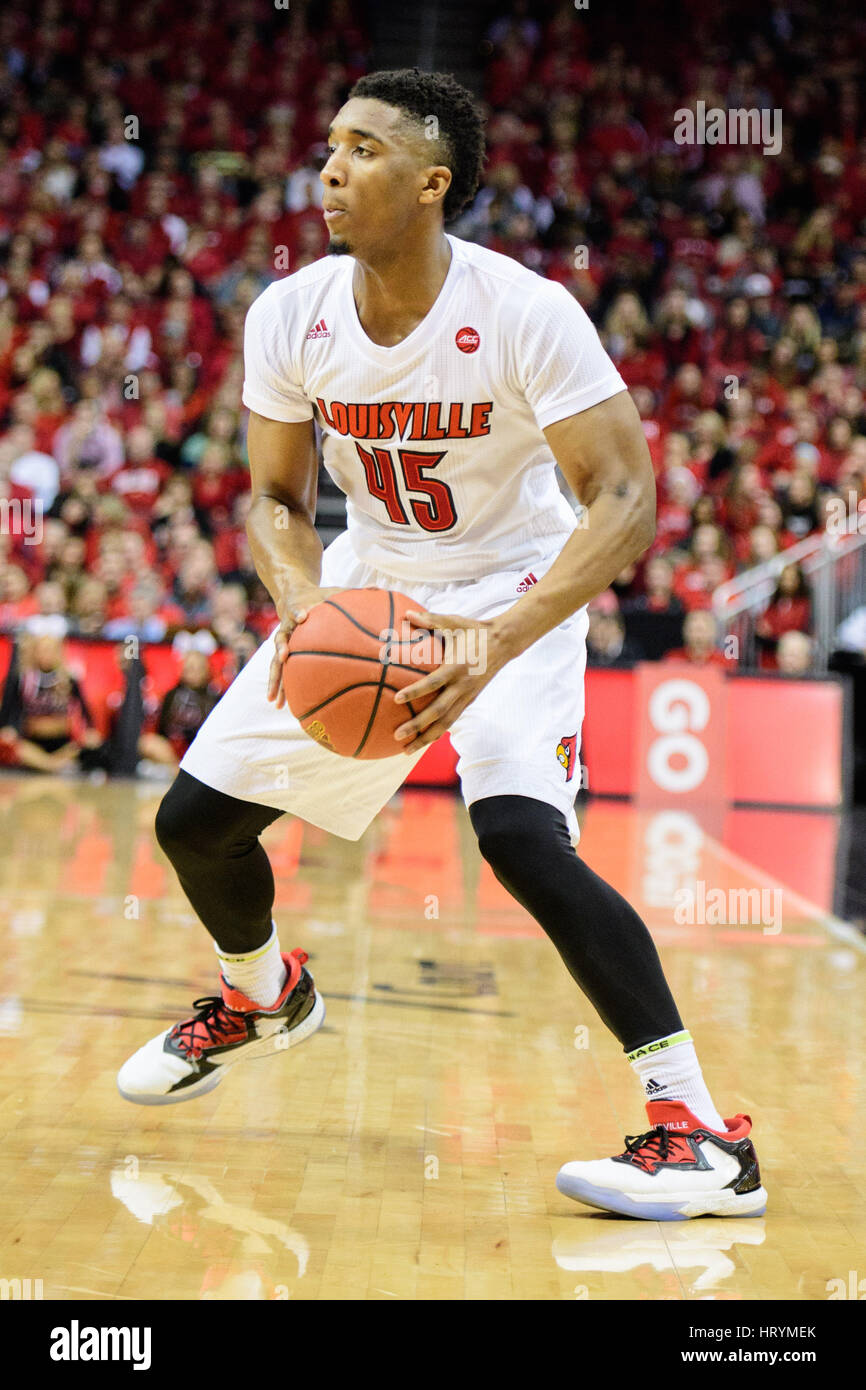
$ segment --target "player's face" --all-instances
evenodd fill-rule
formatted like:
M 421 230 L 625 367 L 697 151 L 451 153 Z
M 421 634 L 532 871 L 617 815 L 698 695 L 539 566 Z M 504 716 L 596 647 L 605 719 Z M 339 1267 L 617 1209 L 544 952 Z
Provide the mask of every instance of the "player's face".
M 329 251 L 359 255 L 401 239 L 418 215 L 421 204 L 436 200 L 429 187 L 430 166 L 424 166 L 419 140 L 413 140 L 406 130 L 405 121 L 400 110 L 374 98 L 354 98 L 347 102 L 337 114 L 330 129 L 328 141 L 329 157 L 320 175 L 324 186 L 323 207 L 330 238 Z

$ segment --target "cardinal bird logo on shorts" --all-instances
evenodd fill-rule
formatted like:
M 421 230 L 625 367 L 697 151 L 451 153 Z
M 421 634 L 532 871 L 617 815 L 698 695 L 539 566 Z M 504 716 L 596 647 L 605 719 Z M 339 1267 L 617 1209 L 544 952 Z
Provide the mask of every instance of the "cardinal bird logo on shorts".
M 572 780 L 574 769 L 577 736 L 576 734 L 569 736 L 562 736 L 556 750 L 556 757 L 566 770 L 566 782 Z

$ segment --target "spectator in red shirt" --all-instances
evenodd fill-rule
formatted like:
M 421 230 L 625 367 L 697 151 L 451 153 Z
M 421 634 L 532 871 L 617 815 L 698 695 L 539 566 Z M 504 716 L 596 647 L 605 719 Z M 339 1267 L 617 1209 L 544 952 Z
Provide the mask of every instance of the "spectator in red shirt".
M 628 600 L 623 605 L 623 611 L 681 614 L 684 610 L 681 602 L 673 592 L 674 568 L 667 556 L 658 555 L 650 557 L 645 566 L 643 578 L 645 588 L 643 594 Z
M 843 462 L 850 451 L 854 436 L 854 431 L 851 421 L 843 415 L 837 415 L 829 421 L 826 430 L 826 443 L 822 451 L 821 461 L 818 471 L 818 482 L 832 486 L 837 482 Z
M 678 369 L 684 365 L 697 365 L 703 360 L 703 349 L 701 335 L 689 318 L 687 298 L 681 290 L 675 290 L 667 295 L 661 306 L 656 319 L 656 336 L 654 342 L 671 368 Z M 693 374 L 684 378 L 698 402 L 697 407 L 713 403 L 708 399 L 700 400 L 702 384 L 699 373 L 696 381 Z M 685 422 L 672 416 L 671 427 L 678 428 Z
M 697 667 L 716 666 L 729 670 L 733 664 L 717 647 L 718 633 L 717 620 L 711 611 L 698 609 L 688 613 L 684 621 L 683 630 L 684 647 L 668 652 L 663 659 L 667 662 L 687 663 Z
M 168 236 L 158 221 L 136 216 L 125 220 L 116 247 L 117 264 L 121 267 L 129 267 L 142 277 L 160 268 L 170 252 L 170 242 Z
M 722 322 L 712 335 L 709 354 L 709 367 L 721 382 L 728 375 L 747 377 L 753 364 L 759 357 L 765 346 L 764 336 L 752 325 L 750 302 L 742 295 L 737 295 L 727 304 Z
M 675 570 L 673 590 L 686 610 L 708 606 L 714 588 L 732 575 L 729 563 L 730 544 L 720 527 L 710 524 L 704 524 L 697 527 L 692 538 L 688 561 Z M 707 569 L 706 561 L 717 560 L 720 564 Z
M 105 589 L 106 615 L 109 619 L 121 615 L 126 611 L 128 593 L 134 581 L 133 577 L 128 574 L 120 547 L 109 537 L 103 537 L 93 573 L 95 578 L 101 581 Z
M 230 467 L 230 450 L 218 441 L 210 441 L 205 447 L 192 480 L 192 501 L 201 529 L 209 535 L 225 529 L 230 523 L 231 514 L 235 499 L 248 485 L 248 476 L 244 471 Z
M 605 106 L 595 108 L 595 120 L 590 132 L 590 144 L 602 157 L 603 162 L 606 166 L 618 152 L 624 151 L 637 154 L 645 151 L 648 142 L 646 132 L 636 118 L 629 114 L 628 104 L 617 95 Z
M 242 629 L 230 637 L 224 650 L 225 655 L 214 683 L 219 693 L 223 694 L 235 677 L 259 647 L 259 639 L 250 629 Z
M 697 486 L 692 474 L 685 468 L 670 468 L 664 476 L 664 487 L 658 503 L 656 537 L 652 549 L 654 553 L 680 545 L 690 533 L 692 525 L 692 509 L 696 498 Z
M 655 472 L 657 477 L 661 467 L 662 455 L 665 436 L 656 412 L 656 400 L 654 391 L 645 384 L 631 384 L 631 394 L 639 413 L 643 430 Z
M 789 564 L 782 570 L 774 595 L 756 624 L 755 630 L 759 648 L 759 666 L 773 670 L 776 665 L 776 655 L 779 639 L 784 632 L 791 631 L 808 632 L 811 624 L 811 604 L 810 587 L 800 564 Z
M 19 565 L 7 564 L 0 570 L 0 631 L 10 632 L 15 630 L 26 618 L 38 612 L 38 601 L 32 592 L 27 573 Z
M 755 463 L 740 463 L 734 467 L 724 492 L 719 509 L 720 524 L 734 537 L 748 532 L 757 524 L 759 504 L 764 492 L 760 471 Z
M 125 443 L 125 463 L 110 479 L 110 488 L 138 515 L 149 516 L 156 498 L 171 474 L 170 466 L 154 455 L 154 440 L 151 430 L 145 425 L 135 427 L 128 432 Z
M 36 406 L 36 414 L 33 424 L 35 447 L 39 452 L 50 453 L 54 435 L 65 419 L 68 407 L 63 395 L 61 378 L 57 372 L 41 366 L 29 377 L 28 388 L 33 396 Z
M 758 525 L 770 527 L 777 539 L 778 549 L 785 549 L 795 543 L 800 537 L 785 528 L 783 510 L 779 501 L 768 495 L 763 495 L 758 500 L 757 509 Z
M 693 363 L 687 362 L 677 369 L 673 382 L 664 399 L 660 414 L 665 427 L 671 430 L 689 431 L 698 417 L 713 401 L 713 391 L 709 390 L 699 367 Z
M 772 559 L 780 552 L 779 533 L 770 525 L 759 524 L 748 533 L 748 548 L 745 555 L 745 563 L 746 567 L 761 565 Z
M 653 344 L 651 339 L 643 339 L 632 331 L 623 331 L 619 356 L 615 358 L 620 373 L 630 388 L 647 387 L 656 396 L 663 391 L 667 376 L 667 366 L 663 353 Z
M 515 98 L 528 80 L 533 60 L 532 51 L 525 46 L 517 29 L 506 34 L 498 46 L 496 56 L 486 69 L 486 98 L 492 107 L 506 107 L 514 105 Z

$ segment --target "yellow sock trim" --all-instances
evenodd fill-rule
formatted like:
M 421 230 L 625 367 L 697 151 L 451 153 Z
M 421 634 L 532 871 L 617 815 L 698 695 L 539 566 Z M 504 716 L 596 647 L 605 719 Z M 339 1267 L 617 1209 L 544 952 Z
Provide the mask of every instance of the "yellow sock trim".
M 663 1051 L 679 1043 L 693 1041 L 689 1030 L 683 1030 L 677 1033 L 645 1045 L 625 1055 L 630 1063 L 634 1061 Z
M 228 963 L 251 963 L 263 956 L 271 947 L 276 936 L 275 928 L 272 928 L 272 932 L 267 942 L 260 948 L 250 954 L 234 955 L 230 955 L 223 952 L 219 946 L 215 944 L 215 948 L 219 959 Z

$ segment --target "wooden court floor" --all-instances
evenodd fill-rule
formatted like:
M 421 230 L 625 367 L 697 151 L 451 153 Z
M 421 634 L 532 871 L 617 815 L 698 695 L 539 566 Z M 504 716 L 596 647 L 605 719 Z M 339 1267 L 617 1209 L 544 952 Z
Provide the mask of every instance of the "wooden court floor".
M 115 1072 L 128 1053 L 216 988 L 213 953 L 151 835 L 159 787 L 10 777 L 0 779 L 0 928 L 3 944 L 0 1037 L 0 1278 L 41 1280 L 44 1299 L 167 1299 L 824 1300 L 830 1281 L 866 1276 L 866 1084 L 864 957 L 856 937 L 693 819 L 592 802 L 582 816 L 584 856 L 631 898 L 648 919 L 722 1113 L 750 1112 L 770 1203 L 764 1219 L 654 1224 L 593 1213 L 558 1195 L 553 1178 L 562 1161 L 621 1152 L 623 1136 L 646 1128 L 640 1091 L 619 1050 L 573 985 L 548 940 L 504 894 L 477 855 L 463 804 L 447 794 L 409 790 L 393 802 L 357 845 L 285 818 L 266 832 L 278 885 L 277 917 L 284 949 L 303 945 L 329 1010 L 323 1030 L 297 1050 L 237 1067 L 214 1093 L 185 1105 L 132 1107 L 115 1092 Z M 677 921 L 671 893 L 690 877 L 722 891 L 760 887 L 780 909 L 771 923 Z

